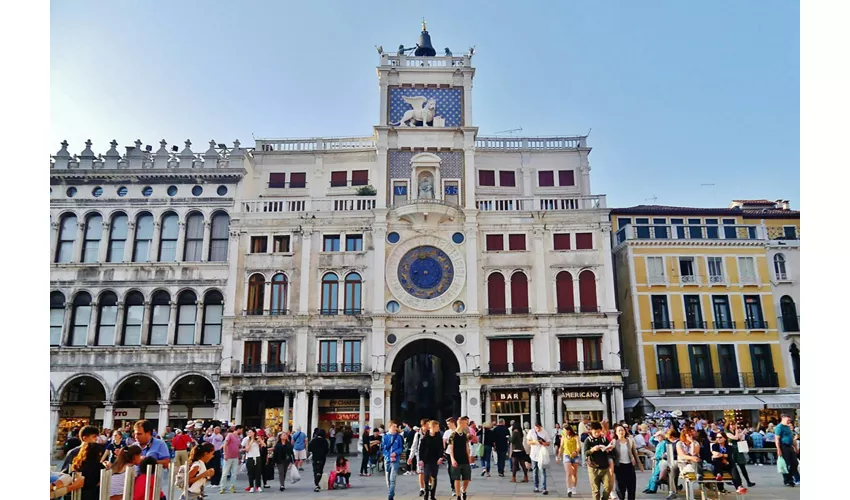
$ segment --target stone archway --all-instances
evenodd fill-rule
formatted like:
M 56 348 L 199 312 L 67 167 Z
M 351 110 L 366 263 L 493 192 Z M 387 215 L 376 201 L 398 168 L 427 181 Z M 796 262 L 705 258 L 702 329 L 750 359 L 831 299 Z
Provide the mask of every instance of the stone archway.
M 390 413 L 391 417 L 399 421 L 406 421 L 413 425 L 418 425 L 420 419 L 425 418 L 443 421 L 450 416 L 458 416 L 461 409 L 460 386 L 460 362 L 455 352 L 450 346 L 438 339 L 416 339 L 401 347 L 392 359 L 391 369 L 394 374 Z

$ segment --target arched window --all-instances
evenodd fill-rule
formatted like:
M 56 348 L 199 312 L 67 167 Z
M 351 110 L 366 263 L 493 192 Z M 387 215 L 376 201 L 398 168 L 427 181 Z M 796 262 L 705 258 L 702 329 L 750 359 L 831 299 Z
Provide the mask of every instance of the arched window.
M 154 229 L 154 223 L 153 216 L 149 213 L 141 213 L 136 220 L 136 227 L 134 241 L 133 262 L 149 262 L 151 259 L 151 247 Z
M 787 280 L 786 263 L 785 258 L 783 254 L 776 254 L 774 257 L 774 268 L 777 281 L 778 280 Z
M 219 345 L 221 342 L 222 316 L 223 312 L 223 295 L 219 292 L 214 290 L 206 293 L 204 300 L 204 312 L 202 336 L 201 344 L 205 345 Z
M 288 281 L 286 275 L 279 273 L 273 276 L 271 284 L 271 315 L 283 315 L 287 314 L 287 295 Z
M 497 271 L 488 276 L 488 314 L 497 315 L 506 314 L 505 285 L 505 280 L 503 275 Z
M 87 335 L 92 313 L 92 309 L 91 304 L 92 300 L 90 295 L 85 292 L 80 292 L 74 297 L 71 327 L 70 345 L 75 346 L 85 346 L 87 341 Z
M 116 214 L 112 219 L 110 230 L 108 251 L 107 254 L 107 262 L 123 262 L 124 256 L 125 243 L 128 235 L 128 217 L 124 214 Z
M 55 291 L 50 293 L 50 346 L 58 346 L 61 342 L 62 331 L 64 323 L 65 301 L 65 297 L 61 292 Z
M 111 346 L 115 344 L 115 328 L 117 320 L 117 297 L 115 293 L 111 292 L 105 292 L 100 297 L 98 301 L 98 306 L 99 310 L 96 337 L 96 345 L 101 346 Z
M 186 227 L 184 247 L 184 261 L 191 262 L 197 262 L 201 261 L 203 252 L 204 222 L 203 214 L 197 213 L 192 213 L 186 220 Z
M 102 218 L 98 213 L 87 216 L 84 236 L 83 255 L 82 263 L 93 263 L 98 261 L 99 245 L 103 233 Z
M 178 216 L 172 212 L 164 215 L 161 222 L 159 252 L 159 262 L 175 262 L 177 257 L 176 253 L 178 237 Z
M 260 274 L 254 274 L 249 279 L 247 311 L 247 315 L 262 315 L 263 313 L 265 283 L 264 276 Z
M 783 330 L 786 332 L 799 332 L 799 321 L 794 300 L 790 296 L 786 295 L 780 298 L 780 307 Z
M 789 349 L 790 354 L 792 363 L 792 369 L 795 382 L 796 385 L 800 385 L 800 357 L 799 348 L 796 343 L 792 343 Z
M 348 315 L 359 315 L 361 312 L 361 295 L 362 281 L 361 276 L 357 273 L 349 273 L 345 279 L 345 306 L 344 313 Z
M 168 327 L 170 319 L 170 295 L 164 291 L 158 291 L 153 294 L 151 301 L 150 335 L 149 340 L 149 345 L 166 345 L 168 341 Z
M 229 226 L 229 217 L 226 213 L 218 212 L 213 217 L 211 223 L 211 230 L 209 256 L 209 261 L 227 261 Z
M 137 346 L 141 345 L 142 327 L 144 312 L 144 298 L 142 294 L 134 291 L 129 293 L 125 298 L 124 303 L 125 308 L 123 345 L 128 346 Z
M 333 273 L 326 273 L 322 279 L 322 286 L 321 309 L 320 314 L 325 315 L 336 315 L 338 312 L 338 292 L 339 284 L 337 275 Z
M 596 278 L 592 271 L 586 270 L 580 273 L 579 278 L 579 288 L 580 308 L 581 312 L 598 312 L 596 285 Z
M 73 258 L 73 250 L 77 229 L 77 217 L 72 214 L 67 214 L 61 218 L 55 261 L 58 263 L 64 263 L 71 262 Z
M 526 314 L 530 313 L 528 295 L 528 281 L 526 275 L 520 271 L 516 271 L 511 277 L 511 297 L 512 301 L 511 314 Z
M 181 345 L 194 345 L 195 325 L 197 317 L 197 298 L 194 292 L 187 290 L 179 294 L 177 302 L 178 307 L 177 316 L 177 329 L 176 344 Z
M 575 306 L 573 277 L 568 271 L 560 271 L 556 277 L 556 290 L 557 312 L 563 314 L 571 314 L 576 312 Z

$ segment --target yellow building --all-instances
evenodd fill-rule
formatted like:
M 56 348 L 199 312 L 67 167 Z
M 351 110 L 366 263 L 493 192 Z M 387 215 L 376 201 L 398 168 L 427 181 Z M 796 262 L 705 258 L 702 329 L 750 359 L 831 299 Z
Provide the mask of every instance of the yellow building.
M 734 200 L 728 208 L 695 208 L 646 205 L 611 210 L 614 243 L 613 253 L 624 365 L 629 369 L 626 385 L 626 408 L 638 416 L 655 410 L 682 411 L 683 415 L 734 418 L 747 422 L 767 421 L 799 407 L 799 315 L 795 300 L 799 301 L 799 267 L 791 269 L 793 262 L 799 263 L 799 211 L 789 210 L 787 201 Z M 787 284 L 798 292 L 774 296 Z

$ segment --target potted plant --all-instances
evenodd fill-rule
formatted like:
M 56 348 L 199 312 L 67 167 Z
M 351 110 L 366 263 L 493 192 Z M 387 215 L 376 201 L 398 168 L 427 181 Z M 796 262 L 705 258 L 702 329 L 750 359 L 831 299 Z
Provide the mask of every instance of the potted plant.
M 373 196 L 377 194 L 377 191 L 373 186 L 369 185 L 364 185 L 366 186 L 362 186 L 357 190 L 356 194 L 359 196 Z

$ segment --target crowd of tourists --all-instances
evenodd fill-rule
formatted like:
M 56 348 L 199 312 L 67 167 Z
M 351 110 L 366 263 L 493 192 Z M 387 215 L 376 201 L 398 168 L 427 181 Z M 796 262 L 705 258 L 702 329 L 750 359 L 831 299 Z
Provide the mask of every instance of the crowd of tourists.
M 724 473 L 729 475 L 737 493 L 744 494 L 755 485 L 748 476 L 747 465 L 779 462 L 786 486 L 799 485 L 799 430 L 794 428 L 790 416 L 783 415 L 781 423 L 753 427 L 730 421 L 687 420 L 667 413 L 660 418 L 651 416 L 630 426 L 623 421 L 611 428 L 608 422 L 580 421 L 576 427 L 557 424 L 550 432 L 540 425 L 501 420 L 478 425 L 467 417 L 450 418 L 443 423 L 423 418 L 418 426 L 392 421 L 385 427 L 364 428 L 359 441 L 361 477 L 371 477 L 376 471 L 385 474 L 389 500 L 394 500 L 397 475 L 418 475 L 419 496 L 427 500 L 436 500 L 439 468 L 446 464 L 450 497 L 466 500 L 474 470 L 480 469 L 480 477 L 491 478 L 491 471 L 504 478 L 509 471 L 511 483 L 533 483 L 533 492 L 548 495 L 548 475 L 552 462 L 562 462 L 566 476 L 566 494 L 570 497 L 577 493 L 579 466 L 585 465 L 594 500 L 634 500 L 637 487 L 637 471 L 652 470 L 643 494 L 653 494 L 669 484 L 669 499 L 681 494 L 683 474 L 713 479 L 719 491 L 723 491 Z M 201 498 L 215 490 L 222 494 L 236 492 L 236 476 L 241 473 L 248 476 L 247 493 L 270 489 L 276 476 L 280 492 L 299 480 L 308 459 L 312 470 L 314 491 L 321 491 L 328 457 L 336 455 L 328 472 L 327 489 L 350 488 L 352 475 L 348 457 L 353 436 L 350 428 L 315 429 L 309 437 L 299 425 L 291 432 L 233 426 L 218 422 L 172 430 L 169 426 L 160 437 L 151 421 L 143 420 L 115 431 L 88 426 L 71 433 L 65 445 L 66 456 L 59 472 L 51 472 L 51 499 L 80 489 L 82 500 L 99 498 L 101 470 L 111 469 L 110 500 L 122 500 L 127 470 L 134 467 L 133 500 L 166 499 L 162 490 L 145 497 L 148 466 L 172 467 L 185 490 L 185 500 Z

